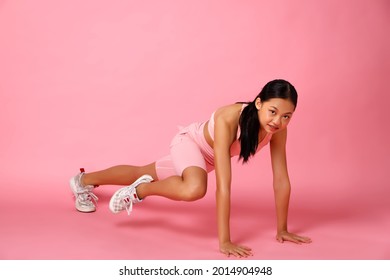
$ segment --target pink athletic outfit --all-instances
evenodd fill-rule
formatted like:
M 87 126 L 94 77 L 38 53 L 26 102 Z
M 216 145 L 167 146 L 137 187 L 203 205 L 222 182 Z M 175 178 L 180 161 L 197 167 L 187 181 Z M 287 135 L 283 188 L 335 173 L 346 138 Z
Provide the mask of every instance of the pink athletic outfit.
M 186 127 L 180 129 L 180 130 L 172 140 L 170 146 L 170 155 L 164 157 L 156 161 L 156 172 L 159 180 L 167 178 L 171 176 L 181 176 L 184 170 L 189 167 L 194 166 L 202 168 L 208 173 L 214 170 L 214 150 L 207 142 L 204 135 L 204 127 L 206 122 L 201 123 L 194 123 Z M 239 140 L 240 132 L 240 128 L 238 128 L 236 140 L 231 146 L 230 152 L 231 157 L 239 155 L 240 151 L 240 144 Z M 208 131 L 213 141 L 214 139 L 214 112 L 213 112 L 208 124 Z M 257 152 L 263 147 L 269 143 L 272 137 L 272 134 L 268 134 L 258 146 Z M 243 104 L 241 111 L 248 104 Z

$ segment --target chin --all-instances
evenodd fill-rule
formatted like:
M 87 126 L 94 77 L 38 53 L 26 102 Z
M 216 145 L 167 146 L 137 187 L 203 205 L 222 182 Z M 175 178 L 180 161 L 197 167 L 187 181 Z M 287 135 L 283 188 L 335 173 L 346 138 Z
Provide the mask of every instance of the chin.
M 276 129 L 274 129 L 270 127 L 267 125 L 265 130 L 266 130 L 267 133 L 269 133 L 273 134 L 281 130 L 280 128 Z

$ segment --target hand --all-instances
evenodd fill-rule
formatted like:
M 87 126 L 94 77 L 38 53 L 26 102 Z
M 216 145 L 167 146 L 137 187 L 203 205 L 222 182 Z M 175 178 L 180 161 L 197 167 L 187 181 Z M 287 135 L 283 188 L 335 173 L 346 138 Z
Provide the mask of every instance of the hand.
M 229 257 L 232 255 L 239 258 L 244 257 L 252 256 L 253 255 L 250 248 L 241 245 L 237 245 L 230 242 L 226 242 L 220 245 L 220 252 L 224 254 Z
M 289 241 L 298 244 L 307 243 L 311 243 L 312 241 L 309 237 L 299 236 L 295 234 L 287 232 L 288 231 L 281 231 L 283 232 L 279 232 L 276 236 L 276 240 L 281 243 L 285 242 L 283 241 Z

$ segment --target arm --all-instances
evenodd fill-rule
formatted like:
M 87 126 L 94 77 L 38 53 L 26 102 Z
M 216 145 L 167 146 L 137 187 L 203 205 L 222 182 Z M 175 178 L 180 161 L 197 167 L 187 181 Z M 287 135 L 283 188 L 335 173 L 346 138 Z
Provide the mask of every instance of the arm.
M 235 141 L 238 124 L 238 119 L 228 108 L 216 112 L 215 117 L 215 136 L 214 147 L 215 161 L 216 183 L 216 196 L 217 212 L 218 234 L 220 251 L 228 256 L 231 254 L 238 257 L 243 257 L 250 255 L 250 249 L 246 247 L 233 244 L 230 237 L 230 200 L 231 178 L 231 169 L 230 148 L 231 144 Z
M 288 241 L 299 243 L 308 243 L 312 241 L 309 238 L 296 235 L 288 232 L 287 220 L 288 216 L 288 211 L 291 188 L 287 167 L 286 152 L 287 129 L 285 129 L 275 134 L 274 134 L 270 144 L 271 150 L 271 156 L 273 175 L 273 184 L 275 200 L 277 223 L 277 233 L 276 238 L 279 242 Z

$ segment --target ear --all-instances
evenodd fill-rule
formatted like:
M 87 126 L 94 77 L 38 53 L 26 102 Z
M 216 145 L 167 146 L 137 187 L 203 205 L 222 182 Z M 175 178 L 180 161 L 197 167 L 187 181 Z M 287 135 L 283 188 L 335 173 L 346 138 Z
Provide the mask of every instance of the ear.
M 256 105 L 257 110 L 261 110 L 260 109 L 262 105 L 260 97 L 256 98 L 255 103 L 255 107 Z

